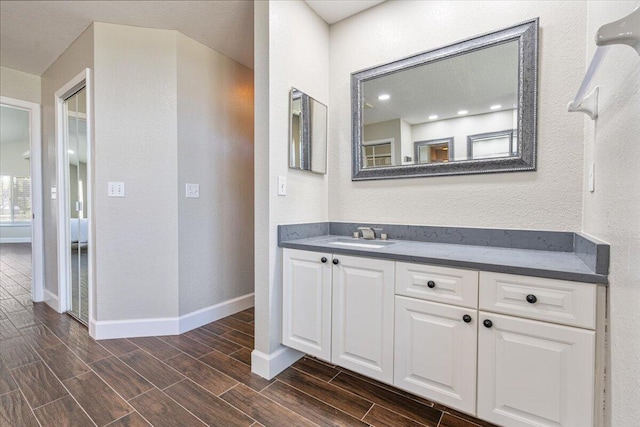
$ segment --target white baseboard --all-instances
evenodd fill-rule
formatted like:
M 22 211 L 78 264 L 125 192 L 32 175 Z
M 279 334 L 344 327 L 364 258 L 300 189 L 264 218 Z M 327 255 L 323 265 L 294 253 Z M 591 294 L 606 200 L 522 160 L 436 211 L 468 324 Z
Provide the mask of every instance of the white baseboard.
M 89 327 L 90 334 L 95 340 L 106 339 L 139 337 L 150 336 L 177 335 L 204 325 L 253 306 L 254 294 L 252 293 L 236 298 L 177 317 L 169 318 L 154 318 L 108 321 L 98 321 L 91 319 Z
M 52 308 L 57 312 L 60 312 L 58 297 L 50 291 L 46 289 L 44 289 L 44 302 Z
M 31 237 L 6 237 L 4 238 L 0 238 L 0 244 L 17 243 L 30 243 L 31 241 Z
M 188 331 L 244 310 L 254 306 L 254 294 L 252 293 L 239 297 L 208 307 L 195 311 L 179 317 L 179 333 L 181 334 Z
M 269 380 L 271 379 L 287 368 L 303 356 L 305 354 L 285 346 L 282 346 L 270 354 L 266 354 L 254 349 L 251 354 L 251 368 L 252 372 L 260 376 Z

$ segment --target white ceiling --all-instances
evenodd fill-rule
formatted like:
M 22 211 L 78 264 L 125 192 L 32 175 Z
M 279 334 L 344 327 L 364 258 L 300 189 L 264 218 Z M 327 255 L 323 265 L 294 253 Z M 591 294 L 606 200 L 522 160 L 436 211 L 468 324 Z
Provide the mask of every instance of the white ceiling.
M 253 69 L 253 0 L 161 1 L 13 1 L 1 0 L 0 5 L 0 65 L 40 76 L 93 21 L 160 29 L 175 30 Z M 385 0 L 306 0 L 307 4 L 327 23 L 332 24 L 383 2 Z
M 175 30 L 253 69 L 253 0 L 167 1 L 4 1 L 0 1 L 0 65 L 40 76 L 93 21 L 162 29 Z
M 370 104 L 364 110 L 364 124 L 374 123 L 401 118 L 411 124 L 429 122 L 429 115 L 437 115 L 439 120 L 457 117 L 460 110 L 467 110 L 469 115 L 482 114 L 490 112 L 489 106 L 500 104 L 500 110 L 513 109 L 517 103 L 518 81 L 518 41 L 513 41 L 473 52 L 369 80 L 363 83 L 363 95 L 365 103 Z M 383 102 L 377 98 L 382 94 L 389 94 L 391 98 Z
M 358 13 L 372 7 L 385 1 L 386 0 L 305 0 L 308 5 L 328 24 L 332 24 L 340 21 L 350 16 Z

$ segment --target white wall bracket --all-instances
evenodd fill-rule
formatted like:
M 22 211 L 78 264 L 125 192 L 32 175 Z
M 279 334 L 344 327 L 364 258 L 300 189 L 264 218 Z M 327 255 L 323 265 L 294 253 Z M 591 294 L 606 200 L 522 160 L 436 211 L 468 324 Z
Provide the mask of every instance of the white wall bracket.
M 570 112 L 582 112 L 586 114 L 594 121 L 598 116 L 598 99 L 599 87 L 597 87 L 583 98 L 581 102 L 577 105 L 574 105 L 575 100 L 568 103 L 567 110 Z
M 596 37 L 596 46 L 603 46 L 617 44 L 625 44 L 631 46 L 640 56 L 640 6 L 628 15 L 616 21 L 601 26 L 597 32 Z

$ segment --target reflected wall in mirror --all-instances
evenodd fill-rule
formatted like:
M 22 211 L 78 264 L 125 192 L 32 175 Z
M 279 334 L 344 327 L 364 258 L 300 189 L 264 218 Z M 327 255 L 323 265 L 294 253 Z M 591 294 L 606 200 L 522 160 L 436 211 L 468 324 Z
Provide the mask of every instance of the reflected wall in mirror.
M 321 174 L 326 174 L 327 154 L 327 107 L 313 98 L 297 89 L 292 87 L 290 94 L 290 131 L 289 154 L 289 167 Z
M 352 74 L 352 180 L 362 180 L 536 170 L 536 118 L 538 23 L 537 18 L 518 25 Z

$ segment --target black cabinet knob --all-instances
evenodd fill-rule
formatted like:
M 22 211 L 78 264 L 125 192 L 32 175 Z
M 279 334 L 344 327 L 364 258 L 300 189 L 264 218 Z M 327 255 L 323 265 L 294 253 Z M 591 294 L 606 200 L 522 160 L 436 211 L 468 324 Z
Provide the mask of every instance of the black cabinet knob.
M 526 296 L 526 301 L 532 304 L 533 304 L 537 302 L 537 297 L 535 295 L 531 294 L 530 294 Z
M 427 286 L 430 288 L 434 288 L 436 286 L 435 282 L 430 280 L 430 281 L 427 282 Z
M 487 328 L 491 328 L 493 325 L 492 321 L 488 319 L 487 319 L 483 321 L 483 325 Z
M 333 259 L 333 261 L 332 261 L 334 265 L 338 265 L 339 264 L 339 260 L 337 259 Z
M 470 323 L 472 320 L 471 316 L 467 314 L 465 314 L 462 319 L 466 323 Z
M 327 262 L 327 258 L 326 257 L 322 257 L 321 260 L 322 263 L 326 263 Z

